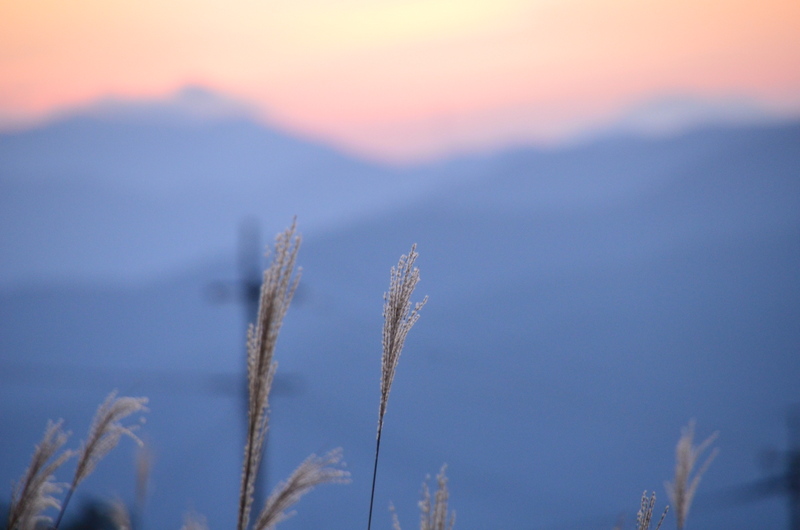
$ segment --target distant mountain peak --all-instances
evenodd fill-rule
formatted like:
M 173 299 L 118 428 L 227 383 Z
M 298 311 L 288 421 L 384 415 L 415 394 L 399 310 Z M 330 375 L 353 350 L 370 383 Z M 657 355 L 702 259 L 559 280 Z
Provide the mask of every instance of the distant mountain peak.
M 188 85 L 166 97 L 144 98 L 130 98 L 111 96 L 96 101 L 85 107 L 73 110 L 59 118 L 82 116 L 105 120 L 117 120 L 132 122 L 167 124 L 214 122 L 232 119 L 256 119 L 258 112 L 256 106 L 230 96 L 199 85 Z
M 609 128 L 612 132 L 623 132 L 655 136 L 661 136 L 679 134 L 698 127 L 717 126 L 739 126 L 771 123 L 780 121 L 780 116 L 763 104 L 753 99 L 741 96 L 732 96 L 724 98 L 706 98 L 677 94 L 648 100 L 632 106 L 622 113 Z

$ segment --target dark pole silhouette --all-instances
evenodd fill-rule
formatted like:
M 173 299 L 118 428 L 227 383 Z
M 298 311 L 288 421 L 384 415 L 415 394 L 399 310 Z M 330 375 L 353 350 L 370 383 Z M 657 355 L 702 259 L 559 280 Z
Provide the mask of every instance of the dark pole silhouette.
M 258 311 L 263 270 L 263 249 L 257 220 L 251 217 L 243 220 L 239 228 L 238 251 L 238 263 L 239 275 L 237 299 L 244 311 L 244 331 L 243 338 L 247 336 L 246 332 L 250 325 L 255 323 Z M 260 462 L 255 486 L 254 499 L 258 502 L 263 499 L 266 490 L 268 466 L 266 454 L 269 449 L 269 431 L 266 432 L 263 449 L 264 455 Z M 243 420 L 243 425 L 247 426 L 248 416 L 248 396 L 247 377 L 243 376 L 241 380 L 241 407 Z M 244 374 L 247 373 L 246 358 L 245 354 L 243 368 Z
M 788 427 L 789 445 L 786 457 L 787 458 L 786 485 L 788 496 L 790 515 L 790 530 L 800 530 L 800 406 L 796 406 L 789 412 L 788 419 Z

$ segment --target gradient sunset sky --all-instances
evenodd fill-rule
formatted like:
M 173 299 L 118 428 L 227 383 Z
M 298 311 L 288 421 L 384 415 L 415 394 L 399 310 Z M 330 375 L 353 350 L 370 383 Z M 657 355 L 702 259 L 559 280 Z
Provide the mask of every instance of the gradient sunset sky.
M 614 117 L 631 106 L 666 97 L 751 101 L 778 115 L 797 115 L 800 110 L 800 2 L 794 0 L 229 0 L 0 0 L 0 127 L 8 129 L 107 97 L 163 98 L 187 85 L 200 85 L 255 105 L 265 122 L 376 158 L 415 159 L 455 149 L 478 149 L 515 142 L 554 139 Z

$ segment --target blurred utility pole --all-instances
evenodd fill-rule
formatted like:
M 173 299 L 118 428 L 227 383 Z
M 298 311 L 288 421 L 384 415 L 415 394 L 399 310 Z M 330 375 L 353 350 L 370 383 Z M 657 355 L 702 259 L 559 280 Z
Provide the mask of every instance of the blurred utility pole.
M 243 310 L 244 322 L 240 343 L 245 345 L 242 366 L 243 373 L 239 384 L 244 433 L 242 440 L 246 441 L 249 410 L 246 339 L 248 326 L 255 323 L 258 313 L 265 260 L 266 247 L 262 243 L 257 219 L 250 217 L 242 221 L 239 228 L 237 256 L 238 278 L 235 282 L 214 282 L 209 289 L 210 298 L 216 303 L 232 302 L 240 304 Z M 277 395 L 295 395 L 302 392 L 302 379 L 298 376 L 283 372 L 275 375 L 270 397 Z M 269 429 L 265 438 L 262 457 L 255 487 L 254 500 L 265 499 L 268 470 L 267 458 Z M 295 296 L 295 302 L 299 297 Z
M 257 218 L 249 217 L 243 220 L 239 227 L 237 256 L 238 280 L 233 283 L 216 282 L 211 287 L 212 298 L 219 303 L 230 301 L 240 304 L 243 310 L 244 324 L 241 336 L 241 343 L 244 344 L 243 374 L 240 380 L 240 399 L 244 430 L 243 442 L 246 442 L 249 408 L 247 369 L 247 349 L 246 340 L 248 328 L 257 318 L 264 265 L 262 259 L 264 255 Z M 264 450 L 265 454 L 261 461 L 254 492 L 254 499 L 261 499 L 267 482 L 266 452 L 269 446 L 265 437 Z
M 789 444 L 786 457 L 786 486 L 789 499 L 790 519 L 790 530 L 800 530 L 800 406 L 796 406 L 789 412 L 787 421 Z
M 239 279 L 239 299 L 244 311 L 244 331 L 243 338 L 247 338 L 247 331 L 251 324 L 255 325 L 258 313 L 263 272 L 263 263 L 262 256 L 264 255 L 258 223 L 255 218 L 249 217 L 242 221 L 239 228 L 238 255 Z M 254 498 L 256 502 L 265 497 L 268 467 L 266 454 L 269 447 L 269 429 L 265 435 L 262 458 L 259 464 L 259 468 L 255 485 Z M 247 376 L 247 346 L 245 340 L 244 375 L 242 382 L 242 407 L 245 430 L 246 437 L 249 412 L 248 381 Z
M 757 502 L 778 496 L 786 496 L 788 501 L 788 530 L 800 530 L 800 404 L 792 406 L 787 412 L 786 419 L 788 447 L 784 452 L 774 449 L 763 452 L 763 465 L 778 472 L 766 478 L 720 491 L 699 495 L 697 501 L 697 509 L 721 509 L 753 502 Z
M 258 313 L 263 272 L 263 262 L 262 258 L 264 254 L 258 222 L 255 218 L 247 217 L 241 223 L 239 229 L 238 252 L 239 284 L 239 293 L 238 298 L 244 311 L 244 332 L 242 336 L 245 342 L 244 373 L 242 380 L 242 407 L 244 431 L 246 438 L 249 412 L 248 382 L 247 375 L 247 346 L 246 342 L 247 332 L 251 324 L 255 325 Z M 256 502 L 265 497 L 268 467 L 266 454 L 269 449 L 268 437 L 268 429 L 264 441 L 262 458 L 259 464 L 259 468 L 255 485 L 254 498 Z
M 239 282 L 239 299 L 244 310 L 245 332 L 251 323 L 255 323 L 257 315 L 264 267 L 262 258 L 264 254 L 258 224 L 254 218 L 247 218 L 241 222 L 239 230 L 238 263 L 240 277 Z

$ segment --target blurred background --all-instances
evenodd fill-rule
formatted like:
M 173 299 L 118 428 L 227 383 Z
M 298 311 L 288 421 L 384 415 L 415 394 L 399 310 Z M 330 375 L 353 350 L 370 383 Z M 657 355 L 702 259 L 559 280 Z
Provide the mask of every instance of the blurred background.
M 49 419 L 63 418 L 77 447 L 96 408 L 111 390 L 151 399 L 142 433 L 151 470 L 145 488 L 137 487 L 135 445 L 125 439 L 75 494 L 71 523 L 80 529 L 96 503 L 120 499 L 135 511 L 138 529 L 178 529 L 187 510 L 205 514 L 211 528 L 232 528 L 236 516 L 243 438 L 244 341 L 266 245 L 297 216 L 303 279 L 279 340 L 266 473 L 270 488 L 309 455 L 341 446 L 353 478 L 351 485 L 321 487 L 302 500 L 282 529 L 355 528 L 366 525 L 378 407 L 383 293 L 396 260 L 417 242 L 422 280 L 416 292 L 430 299 L 409 339 L 395 379 L 383 435 L 373 526 L 390 528 L 389 502 L 394 504 L 404 528 L 416 527 L 420 482 L 446 462 L 458 528 L 557 529 L 633 528 L 642 490 L 656 490 L 659 512 L 668 501 L 663 483 L 673 476 L 674 450 L 682 426 L 696 418 L 698 441 L 718 430 L 720 454 L 704 477 L 686 528 L 800 528 L 800 414 L 800 3 L 783 0 L 492 0 L 211 0 L 111 1 L 0 0 L 0 482 L 7 486 L 0 500 L 5 505 Z M 69 465 L 57 478 L 69 481 Z

